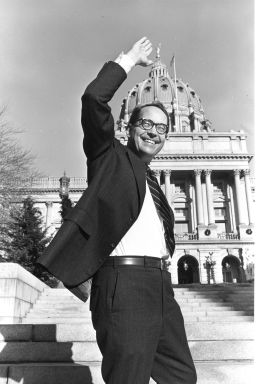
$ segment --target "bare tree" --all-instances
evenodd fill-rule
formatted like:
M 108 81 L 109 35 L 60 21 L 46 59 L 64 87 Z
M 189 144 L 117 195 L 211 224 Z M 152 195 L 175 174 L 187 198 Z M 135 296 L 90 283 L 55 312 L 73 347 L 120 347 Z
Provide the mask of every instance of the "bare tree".
M 28 185 L 32 177 L 38 176 L 38 172 L 33 167 L 34 158 L 29 151 L 23 149 L 18 142 L 18 136 L 21 132 L 10 126 L 10 125 L 6 119 L 6 108 L 4 107 L 0 109 L 0 224 L 4 226 L 10 217 L 9 214 L 9 208 L 11 203 L 20 201 L 19 195 L 22 194 L 22 189 Z

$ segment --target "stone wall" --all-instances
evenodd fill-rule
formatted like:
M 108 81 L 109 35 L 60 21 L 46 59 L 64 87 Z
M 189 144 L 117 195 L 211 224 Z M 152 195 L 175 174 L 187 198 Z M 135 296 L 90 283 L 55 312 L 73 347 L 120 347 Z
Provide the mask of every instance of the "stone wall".
M 41 281 L 18 264 L 14 263 L 0 263 L 0 324 L 13 324 L 21 323 L 22 318 L 24 317 L 36 300 L 41 292 L 48 286 Z

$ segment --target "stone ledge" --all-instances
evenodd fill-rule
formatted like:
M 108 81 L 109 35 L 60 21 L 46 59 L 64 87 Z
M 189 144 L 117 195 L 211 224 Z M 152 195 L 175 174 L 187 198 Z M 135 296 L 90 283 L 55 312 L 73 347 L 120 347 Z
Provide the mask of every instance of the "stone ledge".
M 20 323 L 23 318 L 37 299 L 40 293 L 48 286 L 18 264 L 16 263 L 1 263 L 0 276 L 0 304 L 1 308 L 0 321 L 0 325 L 7 322 L 11 324 Z

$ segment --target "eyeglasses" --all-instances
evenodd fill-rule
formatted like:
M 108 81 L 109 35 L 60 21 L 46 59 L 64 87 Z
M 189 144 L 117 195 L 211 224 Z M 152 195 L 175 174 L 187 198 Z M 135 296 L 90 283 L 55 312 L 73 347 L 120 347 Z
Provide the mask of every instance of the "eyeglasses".
M 164 134 L 168 131 L 168 127 L 166 124 L 160 123 L 154 123 L 152 120 L 148 119 L 140 119 L 136 122 L 146 131 L 151 129 L 155 126 L 156 127 L 156 131 L 160 134 Z

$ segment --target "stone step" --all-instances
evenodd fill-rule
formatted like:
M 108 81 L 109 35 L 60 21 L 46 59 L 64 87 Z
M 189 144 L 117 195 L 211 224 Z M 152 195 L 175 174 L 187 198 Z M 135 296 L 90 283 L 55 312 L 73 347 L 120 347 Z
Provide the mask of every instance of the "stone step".
M 89 308 L 90 299 L 86 303 L 69 301 L 59 301 L 61 300 L 56 301 L 44 300 L 40 299 L 34 304 L 33 308 L 40 308 L 44 307 L 51 308 L 63 308 L 63 306 L 65 306 L 77 308 Z M 205 301 L 205 299 L 200 300 L 179 299 L 175 298 L 177 302 L 181 305 L 199 306 L 202 304 L 208 306 L 215 306 L 213 305 L 223 306 L 234 305 L 235 303 L 233 302 L 217 301 L 206 299 L 208 301 Z M 253 307 L 253 302 L 252 302 L 248 300 L 249 304 Z M 244 301 L 243 299 L 242 303 L 246 303 L 245 299 Z
M 248 299 L 244 299 L 230 300 L 222 298 L 217 299 L 213 300 L 208 298 L 195 298 L 191 299 L 183 298 L 179 298 L 175 297 L 176 301 L 181 304 L 184 303 L 194 303 L 198 302 L 203 303 L 212 303 L 216 305 L 223 303 L 230 304 L 234 304 L 241 305 L 239 304 L 249 305 L 253 305 L 253 300 Z
M 206 317 L 204 316 L 215 317 L 229 317 L 248 316 L 253 315 L 253 313 L 249 314 L 248 311 L 228 310 L 218 311 L 213 308 L 206 310 L 203 307 L 193 311 L 185 309 L 182 312 L 184 317 L 193 316 Z M 57 311 L 51 310 L 47 311 L 42 310 L 38 311 L 31 311 L 25 318 L 45 318 L 53 317 L 51 318 L 62 317 L 77 317 L 77 316 L 86 318 L 91 316 L 90 311 L 81 311 L 77 312 L 71 311 L 63 311 L 61 310 Z
M 95 341 L 95 333 L 91 321 L 86 322 L 88 323 L 77 324 L 73 323 L 63 324 L 38 324 L 32 325 L 28 324 L 0 325 L 0 341 L 65 341 Z M 201 324 L 195 323 L 188 323 L 185 325 L 187 337 L 189 341 L 200 340 L 251 340 L 254 335 L 255 331 L 254 323 L 250 322 L 239 322 L 230 324 L 228 323 L 211 323 L 205 322 Z
M 13 342 L 0 342 L 0 363 L 11 362 L 16 363 L 39 362 L 68 362 L 72 361 L 77 363 L 85 361 L 101 361 L 101 355 L 95 341 L 75 342 L 32 342 L 17 342 Z M 189 341 L 189 346 L 194 360 L 201 361 L 228 360 L 253 360 L 254 356 L 254 344 L 253 340 L 219 340 L 215 341 Z
M 249 314 L 253 315 L 253 307 L 247 307 L 246 309 L 242 308 L 236 308 L 225 306 L 226 307 L 204 306 L 184 306 L 182 305 L 180 306 L 182 313 L 192 312 L 194 313 L 211 312 L 211 311 L 225 314 L 225 313 L 229 314 L 233 312 L 244 314 Z M 84 314 L 90 316 L 91 316 L 90 312 L 88 308 L 83 308 L 79 307 L 75 308 L 66 306 L 68 307 L 51 308 L 43 307 L 38 307 L 34 308 L 30 311 L 28 316 L 35 314 L 40 314 L 44 316 L 46 313 L 49 317 L 52 313 L 53 315 L 60 314 L 65 314 L 70 313 L 76 316 L 80 316 L 80 314 Z
M 253 291 L 247 292 L 237 292 L 217 291 L 209 291 L 205 292 L 201 291 L 190 291 L 181 292 L 178 290 L 174 290 L 174 294 L 177 296 L 185 296 L 190 297 L 196 295 L 202 296 L 205 297 L 211 297 L 218 296 L 216 297 L 223 296 L 232 296 L 237 297 L 239 296 L 244 297 L 248 296 L 249 297 L 253 297 L 254 292 Z M 64 294 L 66 295 L 56 293 L 50 294 L 51 295 L 42 293 L 40 297 L 56 299 L 58 298 L 67 299 L 74 299 L 80 300 L 70 293 L 69 295 Z
M 219 283 L 208 285 L 210 284 L 203 284 L 199 283 L 191 284 L 173 284 L 174 289 L 175 288 L 182 289 L 189 289 L 187 290 L 196 289 L 206 289 L 204 290 L 210 289 L 208 290 L 217 289 L 245 289 L 252 288 L 254 287 L 254 283 L 244 282 L 246 283 Z
M 81 317 L 83 316 L 77 317 L 72 316 L 66 317 L 62 316 L 53 318 L 54 317 L 37 317 L 29 316 L 24 318 L 22 322 L 24 324 L 50 324 L 73 323 L 80 323 L 89 322 L 90 320 L 89 316 Z M 196 322 L 228 323 L 239 322 L 253 322 L 254 318 L 253 316 L 240 315 L 238 316 L 225 316 L 224 318 L 220 316 L 192 316 L 194 315 L 188 316 L 187 314 L 184 318 L 185 323 Z
M 205 286 L 194 288 L 190 287 L 174 288 L 175 293 L 175 297 L 181 308 L 186 323 L 209 322 L 227 323 L 228 322 L 234 323 L 242 321 L 247 322 L 253 321 L 254 307 L 252 298 L 246 295 L 252 287 L 246 287 L 240 286 L 241 290 L 228 286 Z M 53 289 L 47 288 L 42 294 L 34 306 L 23 320 L 23 324 L 38 324 L 42 323 L 49 324 L 54 323 L 63 324 L 71 322 L 80 323 L 90 321 L 89 300 L 85 303 L 82 302 L 66 289 Z
M 185 318 L 190 315 L 193 316 L 203 317 L 207 316 L 212 317 L 212 316 L 217 317 L 246 316 L 253 315 L 253 311 L 239 311 L 227 310 L 223 311 L 219 311 L 214 309 L 210 310 L 205 310 L 205 308 L 201 308 L 194 310 L 186 309 L 182 309 L 182 313 Z M 77 311 L 77 312 L 66 310 L 68 311 L 59 310 L 53 311 L 55 310 L 42 310 L 38 311 L 33 311 L 28 314 L 26 318 L 28 319 L 37 318 L 50 318 L 54 319 L 57 317 L 73 317 L 71 316 L 78 317 L 91 318 L 91 315 L 89 311 Z
M 212 298 L 200 297 L 202 296 L 190 298 L 183 296 L 179 297 L 175 296 L 175 299 L 180 303 L 195 303 L 195 304 L 199 302 L 204 303 L 212 303 L 217 305 L 218 304 L 231 302 L 240 303 L 247 303 L 253 305 L 253 300 L 248 298 L 239 298 L 236 300 L 230 300 L 227 298 L 222 298 L 220 297 L 213 300 Z M 79 300 L 80 301 L 75 301 L 71 298 L 65 299 L 55 298 L 57 299 L 47 299 L 40 297 L 37 302 L 38 303 L 47 303 L 52 305 L 59 304 L 57 305 L 66 304 L 74 305 L 76 304 L 85 305 L 83 306 L 89 305 L 89 300 L 85 303 Z
M 222 289 L 224 290 L 217 289 L 215 290 L 202 290 L 198 289 L 198 290 L 183 291 L 179 289 L 175 289 L 174 287 L 174 291 L 175 295 L 181 296 L 202 295 L 206 296 L 223 295 L 238 295 L 245 296 L 247 295 L 252 296 L 254 291 L 253 290 L 244 290 L 238 291 Z M 62 292 L 58 289 L 53 289 L 53 292 L 47 292 L 43 291 L 41 295 L 44 297 L 60 297 L 65 298 L 76 297 L 70 292 Z
M 253 291 L 236 292 L 226 291 L 206 291 L 208 292 L 202 291 L 189 291 L 181 292 L 178 290 L 174 290 L 175 295 L 180 296 L 185 296 L 200 295 L 209 297 L 214 296 L 230 295 L 237 296 L 251 296 L 253 295 Z
M 216 301 L 223 300 L 244 300 L 244 299 L 253 301 L 253 296 L 245 295 L 244 296 L 237 294 L 231 295 L 233 294 L 226 294 L 220 295 L 222 294 L 203 295 L 195 293 L 188 295 L 187 293 L 186 295 L 180 294 L 175 294 L 175 297 L 177 300 L 182 299 L 186 299 L 190 300 L 195 299 L 201 300 L 199 299 L 204 299 Z
M 88 318 L 84 318 L 80 317 L 81 318 L 75 318 L 73 315 L 72 317 L 64 318 L 62 317 L 53 319 L 51 318 L 31 318 L 27 317 L 22 320 L 22 324 L 56 324 L 69 323 L 67 324 L 74 323 L 83 323 L 87 324 L 91 322 L 91 321 L 88 316 Z
M 254 291 L 254 287 L 239 287 L 235 288 L 225 287 L 217 287 L 213 286 L 212 288 L 207 288 L 203 286 L 202 286 L 198 288 L 186 288 L 188 289 L 173 287 L 174 291 L 176 294 L 197 293 L 207 294 L 218 293 L 230 293 L 234 294 L 238 293 L 240 294 L 253 293 Z M 46 288 L 42 293 L 42 295 L 49 296 L 58 296 L 58 297 L 62 296 L 73 297 L 72 293 L 66 289 L 58 289 Z
M 29 384 L 86 384 L 104 384 L 100 370 L 100 363 L 85 362 L 77 364 L 70 362 L 69 363 L 35 364 L 18 364 L 20 365 L 5 364 L 0 366 L 0 384 L 16 384 L 17 382 Z M 214 362 L 195 362 L 198 379 L 197 384 L 245 384 L 245 376 L 246 378 L 246 383 L 253 383 L 255 376 L 255 370 L 253 364 L 248 362 L 244 363 L 236 362 L 225 362 L 218 361 Z M 155 384 L 152 378 L 148 384 Z
M 243 292 L 241 293 L 253 292 L 254 290 L 254 286 L 250 287 L 239 287 L 235 288 L 225 287 L 216 287 L 212 286 L 212 288 L 207 288 L 203 286 L 202 286 L 198 288 L 190 288 L 188 289 L 180 288 L 173 286 L 174 291 L 177 292 L 201 292 L 205 294 L 206 294 L 209 292 Z
M 85 362 L 77 364 L 70 362 L 69 363 L 35 364 L 18 364 L 20 365 L 5 364 L 0 366 L 0 384 L 16 384 L 17 382 L 29 384 L 86 384 L 104 384 L 100 370 L 100 363 Z M 255 370 L 253 364 L 248 362 L 244 363 L 236 362 L 225 362 L 217 361 L 204 363 L 200 362 L 195 362 L 198 379 L 197 384 L 245 384 L 245 376 L 246 378 L 246 383 L 253 383 L 255 376 Z M 152 378 L 148 384 L 155 384 Z
M 83 305 L 77 304 L 71 305 L 67 304 L 57 305 L 52 305 L 45 303 L 38 302 L 38 303 L 34 305 L 30 312 L 41 312 L 43 313 L 49 311 L 59 312 L 57 311 L 65 312 L 69 311 L 74 313 L 79 312 L 90 312 L 89 305 Z M 180 303 L 180 308 L 184 311 L 201 311 L 206 310 L 226 311 L 239 310 L 237 306 L 233 305 L 229 305 L 226 303 L 220 303 L 224 305 L 219 305 L 219 303 Z M 252 304 L 247 306 L 240 306 L 241 310 L 253 310 L 254 306 Z

